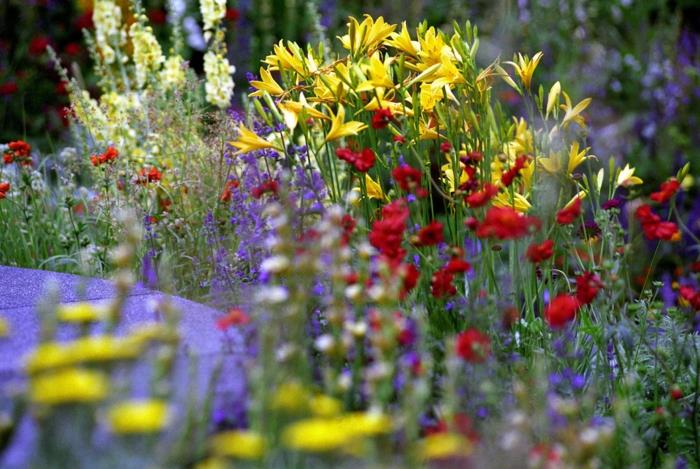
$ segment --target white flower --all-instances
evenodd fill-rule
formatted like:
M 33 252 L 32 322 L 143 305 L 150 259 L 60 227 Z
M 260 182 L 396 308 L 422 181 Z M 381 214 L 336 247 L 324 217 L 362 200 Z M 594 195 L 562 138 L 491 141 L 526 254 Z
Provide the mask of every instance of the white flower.
M 289 267 L 290 263 L 289 259 L 285 256 L 281 255 L 277 255 L 268 258 L 263 261 L 261 265 L 261 270 L 267 272 L 275 274 L 281 273 Z
M 219 21 L 224 18 L 226 11 L 226 0 L 200 0 L 200 10 L 203 19 L 205 32 L 206 31 L 214 29 Z
M 235 67 L 229 64 L 228 60 L 222 55 L 217 54 L 212 51 L 208 51 L 204 57 L 204 69 L 206 77 L 205 92 L 206 90 L 206 101 L 222 109 L 229 106 L 233 94 L 234 84 L 231 76 L 235 71 Z
M 120 29 L 121 23 L 121 9 L 112 0 L 96 0 L 94 4 L 93 15 L 93 21 L 95 29 L 95 34 L 96 42 L 105 63 L 109 64 L 114 62 L 115 54 L 112 45 L 123 42 Z

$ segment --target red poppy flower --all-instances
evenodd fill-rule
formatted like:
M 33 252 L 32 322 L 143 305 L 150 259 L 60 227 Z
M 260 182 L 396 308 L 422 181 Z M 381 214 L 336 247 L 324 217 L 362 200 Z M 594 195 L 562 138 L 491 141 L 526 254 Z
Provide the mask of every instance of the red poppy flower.
M 387 127 L 390 122 L 394 120 L 393 114 L 390 109 L 386 108 L 380 108 L 374 111 L 371 121 L 372 128 L 377 129 L 383 129 Z
M 366 172 L 374 166 L 376 160 L 376 156 L 372 149 L 368 148 L 364 148 L 361 152 L 357 153 L 347 148 L 339 148 L 335 150 L 338 158 L 347 162 L 353 166 L 358 172 Z
M 650 199 L 658 203 L 664 203 L 670 200 L 676 193 L 680 187 L 680 182 L 675 178 L 670 178 L 670 179 L 662 183 L 659 191 L 655 192 L 650 195 Z
M 417 283 L 420 273 L 416 266 L 413 264 L 402 264 L 400 271 L 403 276 L 403 281 L 402 288 L 400 294 L 400 299 L 404 299 L 407 294 L 414 289 Z
M 586 272 L 576 277 L 576 283 L 577 287 L 576 292 L 576 297 L 580 305 L 589 304 L 594 300 L 597 295 L 599 290 L 603 287 L 603 285 L 599 277 L 595 274 L 591 272 Z
M 539 227 L 540 221 L 535 217 L 526 216 L 509 207 L 496 207 L 492 206 L 488 210 L 484 219 L 476 228 L 476 236 L 482 238 L 491 237 L 495 237 L 502 240 L 509 239 L 516 239 L 527 235 L 533 227 Z
M 445 265 L 444 269 L 449 272 L 454 274 L 461 273 L 465 273 L 471 269 L 471 265 L 467 262 L 461 259 L 453 258 Z
M 30 42 L 28 49 L 29 53 L 34 56 L 39 56 L 45 52 L 50 43 L 50 39 L 45 36 L 35 36 Z
M 684 300 L 695 310 L 700 310 L 700 292 L 698 292 L 693 288 L 689 286 L 681 286 L 679 289 L 679 294 L 680 298 Z
M 521 155 L 517 157 L 515 162 L 511 168 L 502 174 L 501 179 L 502 184 L 506 187 L 510 186 L 514 180 L 520 173 L 521 170 L 525 168 L 525 166 L 529 159 L 526 155 Z
M 250 317 L 246 313 L 239 309 L 233 308 L 223 317 L 217 320 L 217 328 L 221 330 L 225 330 L 233 326 L 240 326 L 248 324 L 250 321 Z
M 558 211 L 556 215 L 556 220 L 558 224 L 563 225 L 572 224 L 580 217 L 581 213 L 581 208 L 582 202 L 581 198 L 576 198 L 575 201 L 570 204 L 566 207 Z
M 439 221 L 434 221 L 419 230 L 417 234 L 417 242 L 413 243 L 417 246 L 429 246 L 436 245 L 444 241 L 443 226 Z
M 496 185 L 489 183 L 485 183 L 483 187 L 480 191 L 473 193 L 465 197 L 465 201 L 470 208 L 476 208 L 481 207 L 485 205 L 498 193 L 499 189 Z
M 341 220 L 341 225 L 343 232 L 341 243 L 343 245 L 347 245 L 354 230 L 356 226 L 356 222 L 354 218 L 349 214 L 345 214 Z
M 390 260 L 398 261 L 405 256 L 405 251 L 401 246 L 403 240 L 403 236 L 409 214 L 408 207 L 403 199 L 399 199 L 387 205 L 382 210 L 382 218 L 374 222 L 368 237 L 370 244 L 378 250 L 383 255 Z
M 560 294 L 551 301 L 544 312 L 544 318 L 551 328 L 558 329 L 563 327 L 575 318 L 578 309 L 580 305 L 576 297 L 566 294 Z
M 82 48 L 79 43 L 75 42 L 72 42 L 67 44 L 64 48 L 64 53 L 67 55 L 71 56 L 75 56 L 79 55 L 82 51 Z
M 403 191 L 408 192 L 412 192 L 420 186 L 422 173 L 419 170 L 408 165 L 404 164 L 398 166 L 392 170 L 392 176 Z
M 680 238 L 680 231 L 675 223 L 668 221 L 662 221 L 660 216 L 654 213 L 649 205 L 643 204 L 635 210 L 635 215 L 640 222 L 646 238 L 650 240 L 659 240 L 674 241 Z
M 234 179 L 232 180 L 227 180 L 225 184 L 224 189 L 220 197 L 220 202 L 230 202 L 233 194 L 233 190 L 239 187 L 239 181 Z
M 5 164 L 19 163 L 23 166 L 32 166 L 31 151 L 31 146 L 24 141 L 20 140 L 18 141 L 13 141 L 8 144 L 8 148 L 3 155 L 3 160 Z
M 434 273 L 431 279 L 431 294 L 436 298 L 441 298 L 454 295 L 458 292 L 452 283 L 454 279 L 454 274 L 444 269 L 440 269 Z
M 456 351 L 457 355 L 467 362 L 474 363 L 482 363 L 487 359 L 491 352 L 491 342 L 489 336 L 474 328 L 469 328 L 458 335 L 456 342 Z
M 0 183 L 0 200 L 6 198 L 6 194 L 10 191 L 11 187 L 10 183 L 6 182 L 2 182 L 4 183 Z
M 144 185 L 148 183 L 155 182 L 159 182 L 162 178 L 162 174 L 156 167 L 151 167 L 148 171 L 144 168 L 141 169 L 138 176 L 136 180 L 137 184 Z
M 540 244 L 532 243 L 528 248 L 526 254 L 527 258 L 533 263 L 539 263 L 544 261 L 552 257 L 553 253 L 554 242 L 548 238 Z
M 269 193 L 276 195 L 279 189 L 279 185 L 277 181 L 269 179 L 264 182 L 251 190 L 251 196 L 256 199 L 260 199 L 264 194 Z

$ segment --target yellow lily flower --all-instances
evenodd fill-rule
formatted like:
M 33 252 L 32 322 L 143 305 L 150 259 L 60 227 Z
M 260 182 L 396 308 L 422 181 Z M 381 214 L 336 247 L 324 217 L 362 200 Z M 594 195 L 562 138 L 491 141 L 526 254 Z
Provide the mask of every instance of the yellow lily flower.
M 549 117 L 550 113 L 557 107 L 559 103 L 559 99 L 561 91 L 561 85 L 558 80 L 551 88 L 548 94 L 546 111 L 545 118 Z
M 271 69 L 284 70 L 292 70 L 302 78 L 306 78 L 311 74 L 317 71 L 315 62 L 311 56 L 311 60 L 307 61 L 300 46 L 292 41 L 287 41 L 286 47 L 283 40 L 279 40 L 281 41 L 273 46 L 274 53 L 267 56 L 263 62 L 271 66 Z
M 388 56 L 383 64 L 379 57 L 379 53 L 375 52 L 370 59 L 370 63 L 367 67 L 370 79 L 360 84 L 355 91 L 359 92 L 368 91 L 378 88 L 393 88 L 394 84 L 389 73 L 390 66 L 393 59 Z
M 566 92 L 562 92 L 566 103 L 561 105 L 561 109 L 565 111 L 565 115 L 562 121 L 562 126 L 567 127 L 572 122 L 576 122 L 580 127 L 585 128 L 585 121 L 581 115 L 581 114 L 590 104 L 593 98 L 585 98 L 573 107 L 570 98 Z
M 284 91 L 280 85 L 276 82 L 268 70 L 262 67 L 260 69 L 261 81 L 255 80 L 250 82 L 250 85 L 256 88 L 258 90 L 248 96 L 255 97 L 262 96 L 266 92 L 273 96 L 278 96 L 284 93 Z
M 525 88 L 530 90 L 531 81 L 535 70 L 543 56 L 541 51 L 537 53 L 531 59 L 526 55 L 524 56 L 518 52 L 517 62 L 510 61 L 505 63 L 513 66 L 514 69 L 520 78 Z
M 567 208 L 574 204 L 578 199 L 582 200 L 586 198 L 588 194 L 586 190 L 581 190 L 568 201 L 563 208 Z
M 283 116 L 285 123 L 290 130 L 293 130 L 298 124 L 299 115 L 307 115 L 314 118 L 321 119 L 330 119 L 326 115 L 312 107 L 306 100 L 304 94 L 300 92 L 299 101 L 285 101 L 278 104 L 278 106 Z
M 509 207 L 521 213 L 527 213 L 532 206 L 525 196 L 519 193 L 515 192 L 512 198 L 509 190 L 504 192 L 499 192 L 497 196 L 492 199 L 493 206 L 502 207 Z
M 445 42 L 442 34 L 433 27 L 429 27 L 423 35 L 418 37 L 420 48 L 418 55 L 420 62 L 414 67 L 418 70 L 422 71 L 427 69 L 434 65 L 442 63 L 443 54 L 447 54 L 450 59 L 455 59 L 454 55 L 450 46 Z
M 426 111 L 432 111 L 437 103 L 441 101 L 443 97 L 443 93 L 441 88 L 436 88 L 431 85 L 427 83 L 422 83 L 420 90 L 420 98 L 421 108 Z
M 336 115 L 332 117 L 332 125 L 326 137 L 325 141 L 328 142 L 352 135 L 356 135 L 361 131 L 367 128 L 366 124 L 358 121 L 352 121 L 344 122 L 345 112 L 343 105 L 339 103 L 338 107 L 338 111 Z
M 406 106 L 406 104 L 410 103 L 410 100 L 406 100 L 406 103 L 396 102 L 389 100 L 393 98 L 394 94 L 393 90 L 386 91 L 382 88 L 376 88 L 376 95 L 362 108 L 366 111 L 374 111 L 381 108 L 384 109 L 389 109 L 395 115 L 402 115 L 413 116 L 414 114 L 412 109 Z
M 361 53 L 366 51 L 371 52 L 376 48 L 396 29 L 396 25 L 389 24 L 384 21 L 383 17 L 378 17 L 376 21 L 369 15 L 366 14 L 361 24 L 354 17 L 350 17 L 347 24 L 349 33 L 339 38 L 344 48 L 350 50 L 351 54 Z
M 233 155 L 237 155 L 268 148 L 272 148 L 282 152 L 280 147 L 264 139 L 245 127 L 242 123 L 238 129 L 239 134 L 237 140 L 229 142 L 230 144 L 238 149 Z
M 622 187 L 629 187 L 635 185 L 642 184 L 643 180 L 635 175 L 634 177 L 635 168 L 630 167 L 627 163 L 621 171 L 620 169 L 617 177 L 616 184 L 615 188 Z
M 367 191 L 367 197 L 372 199 L 383 200 L 387 200 L 386 196 L 378 182 L 374 181 L 369 175 L 368 173 L 365 173 L 365 183 Z M 361 187 L 354 187 L 352 190 L 356 192 L 361 192 Z
M 455 182 L 455 178 L 451 163 L 448 163 L 441 166 L 441 170 L 443 174 L 451 193 L 453 193 L 456 189 Z M 466 183 L 469 179 L 468 175 L 464 169 L 467 166 L 460 162 L 460 169 L 461 167 L 459 185 Z
M 386 41 L 385 44 L 391 47 L 393 47 L 410 55 L 415 57 L 417 54 L 420 46 L 417 41 L 412 41 L 409 33 L 405 20 L 402 24 L 402 28 L 401 33 L 392 32 L 391 36 L 391 40 Z
M 571 175 L 576 168 L 582 163 L 593 156 L 586 154 L 591 147 L 587 147 L 580 151 L 579 150 L 579 142 L 577 141 L 572 143 L 569 153 L 568 158 L 567 174 Z M 552 174 L 560 173 L 563 168 L 563 160 L 561 152 L 546 158 L 542 158 L 538 159 L 540 166 L 546 171 Z

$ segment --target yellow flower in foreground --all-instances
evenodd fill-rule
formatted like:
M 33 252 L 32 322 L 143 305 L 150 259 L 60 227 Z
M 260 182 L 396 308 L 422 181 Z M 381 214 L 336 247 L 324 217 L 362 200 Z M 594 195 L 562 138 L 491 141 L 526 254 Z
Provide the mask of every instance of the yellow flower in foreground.
M 289 412 L 297 412 L 305 410 L 308 403 L 309 394 L 303 386 L 297 382 L 288 382 L 282 384 L 276 389 L 272 398 L 272 408 L 279 410 L 283 410 Z
M 568 157 L 567 170 L 567 174 L 571 175 L 576 168 L 585 161 L 594 156 L 586 154 L 591 147 L 587 147 L 580 151 L 579 150 L 579 144 L 576 140 L 571 146 Z M 546 171 L 553 174 L 559 173 L 562 169 L 564 165 L 562 154 L 558 153 L 547 158 L 539 158 L 538 162 L 542 167 Z
M 258 90 L 249 95 L 252 97 L 262 96 L 266 90 L 271 96 L 278 96 L 284 93 L 284 91 L 280 85 L 276 82 L 269 71 L 262 67 L 260 69 L 261 81 L 254 80 L 249 83 Z
M 66 344 L 72 359 L 77 362 L 97 362 L 127 360 L 137 358 L 141 351 L 141 344 L 137 341 L 126 338 L 120 338 L 108 335 L 98 335 L 94 336 L 81 337 L 73 342 Z
M 284 431 L 282 435 L 282 441 L 288 447 L 297 450 L 311 452 L 324 452 L 337 450 L 349 444 L 355 436 L 354 432 L 339 420 L 335 419 L 312 418 L 299 421 L 288 426 Z
M 401 33 L 392 32 L 391 37 L 392 39 L 385 42 L 386 45 L 393 47 L 415 57 L 418 51 L 419 43 L 416 41 L 412 41 L 405 20 L 402 24 L 402 28 Z
M 356 135 L 361 131 L 367 128 L 366 124 L 358 121 L 352 121 L 344 122 L 345 116 L 345 111 L 343 106 L 339 104 L 337 113 L 334 117 L 333 115 L 331 128 L 328 133 L 325 140 L 327 142 L 352 135 Z
M 441 459 L 453 457 L 465 457 L 470 455 L 472 451 L 472 446 L 468 439 L 463 436 L 451 433 L 438 433 L 426 437 L 421 443 L 420 448 L 420 456 L 425 460 Z
M 635 168 L 630 167 L 627 163 L 624 168 L 620 170 L 618 174 L 615 188 L 622 187 L 627 187 L 642 184 L 643 180 L 635 175 L 634 177 Z
M 573 107 L 570 98 L 566 92 L 561 92 L 564 97 L 565 103 L 560 106 L 565 113 L 562 123 L 562 127 L 567 127 L 572 122 L 576 122 L 580 127 L 585 128 L 585 121 L 581 114 L 590 104 L 593 98 L 585 98 Z
M 392 422 L 390 417 L 378 412 L 369 411 L 365 412 L 355 412 L 343 415 L 339 419 L 342 424 L 349 428 L 349 430 L 357 436 L 371 436 L 389 433 L 392 429 Z
M 239 134 L 237 140 L 229 142 L 230 144 L 239 149 L 235 153 L 235 155 L 247 153 L 268 148 L 273 148 L 281 152 L 281 149 L 272 143 L 264 139 L 245 127 L 242 123 L 238 129 Z
M 545 117 L 548 118 L 550 113 L 552 113 L 555 108 L 557 108 L 561 91 L 561 85 L 558 80 L 551 88 L 548 94 L 547 102 L 546 111 Z
M 531 60 L 528 56 L 524 56 L 519 53 L 517 57 L 517 62 L 505 62 L 508 64 L 512 65 L 516 73 L 517 73 L 526 89 L 530 88 L 532 77 L 537 66 L 542 58 L 543 54 L 541 51 L 534 55 Z
M 342 404 L 339 400 L 327 395 L 317 395 L 309 400 L 309 408 L 314 415 L 322 417 L 331 417 L 340 414 L 342 408 Z
M 0 317 L 0 338 L 6 337 L 9 333 L 9 326 L 7 322 L 4 318 Z
M 228 431 L 213 436 L 210 441 L 210 445 L 212 452 L 218 456 L 225 456 L 234 457 L 242 459 L 258 459 L 263 455 L 265 446 L 262 436 L 252 431 Z
M 349 50 L 353 54 L 365 51 L 371 51 L 376 48 L 396 29 L 396 25 L 389 24 L 384 21 L 383 17 L 378 17 L 376 21 L 369 15 L 366 14 L 364 20 L 360 24 L 354 17 L 350 17 L 347 24 L 349 33 L 339 38 L 344 48 Z
M 39 344 L 26 358 L 26 368 L 28 373 L 31 374 L 50 369 L 62 367 L 72 364 L 72 355 L 69 350 L 65 345 L 53 342 Z
M 29 396 L 31 401 L 41 404 L 53 405 L 83 402 L 92 402 L 101 400 L 108 394 L 109 384 L 107 376 L 100 372 L 75 368 L 49 373 L 33 378 L 30 384 Z
M 370 174 L 365 173 L 365 181 L 367 192 L 367 197 L 379 200 L 385 200 L 386 196 L 381 187 L 380 184 L 373 180 L 369 175 Z M 354 187 L 352 191 L 361 192 L 361 187 Z
M 109 425 L 113 432 L 121 434 L 150 433 L 158 432 L 166 426 L 169 418 L 168 403 L 160 400 L 134 400 L 120 403 L 112 407 L 108 412 L 108 419 Z
M 105 314 L 107 311 L 106 305 L 96 305 L 89 302 L 80 302 L 76 303 L 62 304 L 57 307 L 56 314 L 59 321 L 71 323 L 86 323 L 99 321 L 105 318 Z

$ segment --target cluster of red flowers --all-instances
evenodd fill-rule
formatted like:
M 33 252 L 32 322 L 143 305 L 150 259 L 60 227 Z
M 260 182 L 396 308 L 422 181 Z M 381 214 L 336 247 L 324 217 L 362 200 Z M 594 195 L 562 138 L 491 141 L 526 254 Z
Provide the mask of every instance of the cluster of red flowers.
M 483 221 L 475 223 L 476 236 L 480 238 L 485 238 L 494 237 L 503 240 L 520 238 L 527 235 L 533 228 L 538 229 L 541 223 L 538 218 L 524 215 L 509 207 L 499 207 L 493 206 L 488 209 Z M 471 220 L 467 220 L 468 225 Z
M 437 221 L 433 221 L 420 229 L 413 244 L 420 247 L 436 245 L 444 241 L 444 231 L 442 223 Z
M 144 168 L 141 169 L 136 179 L 136 183 L 140 185 L 145 185 L 148 183 L 157 182 L 161 181 L 162 177 L 162 173 L 155 167 L 151 167 L 148 171 Z
M 471 269 L 471 265 L 460 257 L 462 253 L 460 252 L 459 254 L 455 254 L 442 268 L 435 272 L 431 280 L 431 294 L 437 298 L 441 298 L 454 295 L 457 291 L 452 282 L 453 282 L 455 274 L 463 274 Z
M 368 236 L 370 244 L 378 250 L 382 256 L 388 260 L 393 264 L 398 264 L 405 256 L 406 252 L 402 247 L 403 236 L 406 228 L 406 222 L 409 216 L 409 211 L 404 199 L 398 199 L 382 208 L 381 217 L 373 223 L 372 228 Z
M 529 246 L 526 253 L 527 258 L 533 263 L 539 263 L 544 261 L 552 257 L 553 253 L 554 242 L 550 239 L 547 239 L 540 244 L 533 243 Z
M 104 153 L 97 155 L 93 155 L 89 158 L 93 166 L 97 167 L 107 163 L 111 163 L 116 161 L 119 153 L 115 148 L 110 146 Z
M 562 225 L 566 225 L 574 223 L 581 215 L 581 208 L 582 202 L 581 198 L 577 197 L 574 201 L 567 206 L 557 212 L 556 216 L 556 220 L 558 224 Z
M 650 199 L 658 203 L 664 203 L 670 200 L 676 193 L 680 187 L 680 182 L 675 178 L 670 178 L 670 179 L 662 183 L 659 191 L 655 192 L 650 195 Z
M 3 156 L 4 163 L 7 164 L 18 163 L 24 166 L 32 166 L 31 151 L 31 146 L 27 143 L 21 140 L 17 141 L 13 141 L 8 144 L 8 148 L 5 152 Z
M 239 187 L 239 181 L 234 179 L 232 180 L 228 180 L 225 184 L 224 188 L 220 197 L 220 202 L 230 202 L 232 196 L 233 190 Z
M 485 361 L 491 353 L 491 342 L 489 336 L 474 328 L 470 328 L 457 335 L 456 350 L 457 355 L 467 362 L 474 363 L 480 363 Z
M 590 304 L 595 298 L 603 285 L 598 276 L 591 272 L 585 272 L 576 278 L 576 295 L 561 293 L 551 301 L 544 312 L 544 317 L 547 323 L 554 329 L 558 329 L 563 327 L 575 318 L 577 312 L 583 305 Z
M 360 152 L 355 152 L 347 148 L 339 148 L 335 150 L 338 158 L 352 165 L 357 171 L 365 173 L 371 169 L 374 165 L 376 160 L 376 156 L 373 150 L 369 148 L 365 148 Z
M 390 122 L 394 121 L 394 117 L 390 109 L 386 108 L 380 108 L 375 111 L 372 117 L 371 121 L 371 125 L 373 129 L 382 129 L 388 126 Z
M 680 239 L 680 233 L 676 224 L 669 221 L 662 221 L 661 217 L 653 212 L 651 208 L 648 204 L 641 204 L 634 213 L 640 222 L 646 238 L 650 240 L 658 240 L 675 241 Z
M 260 199 L 264 194 L 269 193 L 277 195 L 279 188 L 279 184 L 276 180 L 272 179 L 267 179 L 266 181 L 251 190 L 251 196 L 256 199 Z
M 421 171 L 403 163 L 392 170 L 392 176 L 401 189 L 406 192 L 413 193 L 420 197 L 424 197 L 427 196 L 427 191 L 421 185 L 422 174 Z
M 481 207 L 485 205 L 499 192 L 499 188 L 495 185 L 490 183 L 485 183 L 481 190 L 472 193 L 466 196 L 464 200 L 470 208 L 476 208 Z
M 509 187 L 513 182 L 515 178 L 519 175 L 521 170 L 524 169 L 529 161 L 529 157 L 525 155 L 521 155 L 516 158 L 515 163 L 510 169 L 503 173 L 501 177 L 501 181 L 504 187 Z
M 6 182 L 2 182 L 4 183 L 0 183 L 0 200 L 5 199 L 8 192 L 10 191 L 11 187 L 10 183 Z
M 686 302 L 695 310 L 700 310 L 700 293 L 694 288 L 688 285 L 679 287 L 679 292 L 680 298 Z
M 241 310 L 237 308 L 232 308 L 226 315 L 219 319 L 218 319 L 216 324 L 218 329 L 225 330 L 233 326 L 242 326 L 248 324 L 250 321 L 250 317 L 246 313 Z

